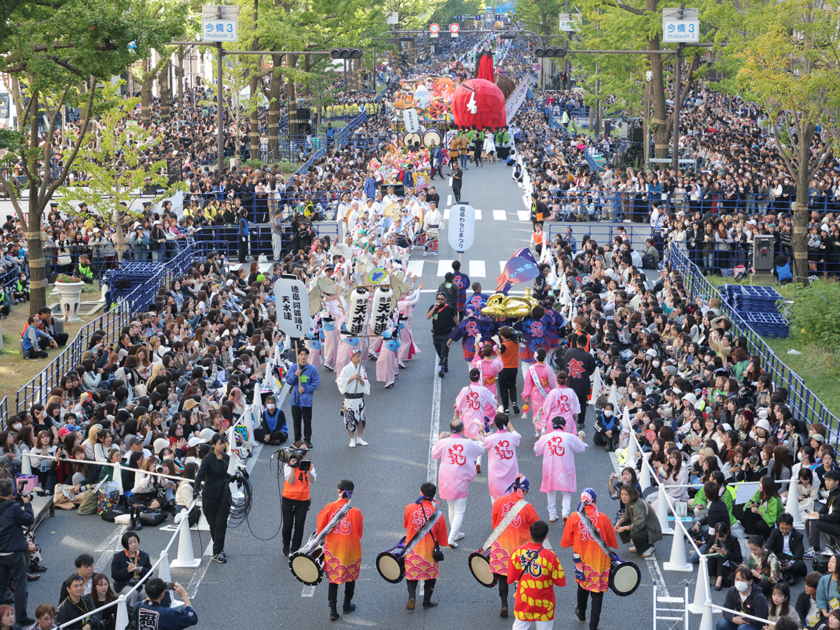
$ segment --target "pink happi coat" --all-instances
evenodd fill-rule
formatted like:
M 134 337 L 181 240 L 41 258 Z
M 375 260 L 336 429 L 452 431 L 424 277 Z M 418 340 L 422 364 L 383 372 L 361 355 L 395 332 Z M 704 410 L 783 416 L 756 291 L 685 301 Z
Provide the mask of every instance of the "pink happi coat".
M 344 320 L 344 312 L 338 308 L 336 300 L 330 300 L 324 305 L 328 314 L 333 320 L 331 326 L 332 330 L 327 330 L 328 324 L 324 322 L 324 334 L 325 338 L 322 345 L 322 355 L 325 365 L 334 368 L 336 363 L 339 341 L 339 331 Z
M 454 407 L 465 427 L 465 436 L 474 440 L 485 427 L 485 408 L 489 406 L 493 410 L 497 403 L 496 396 L 485 387 L 477 383 L 471 383 L 463 388 L 456 399 Z
M 477 368 L 481 373 L 481 383 L 495 396 L 497 396 L 497 377 L 504 367 L 500 357 L 494 356 L 490 359 L 484 359 L 477 353 L 472 362 L 473 367 Z M 487 406 L 484 411 L 485 415 L 489 417 L 494 417 L 496 408 Z
M 494 434 L 484 437 L 483 442 L 484 447 L 488 452 L 489 467 L 488 472 L 488 482 L 490 494 L 494 501 L 507 493 L 507 489 L 511 486 L 519 473 L 519 467 L 515 449 L 519 446 L 521 438 L 519 433 L 502 428 Z
M 541 488 L 542 492 L 556 491 L 577 492 L 576 473 L 574 459 L 574 454 L 584 452 L 587 446 L 577 435 L 557 429 L 544 434 L 536 443 L 534 449 L 537 456 L 543 456 L 543 471 Z
M 545 423 L 551 424 L 552 419 L 558 415 L 564 418 L 567 426 L 574 426 L 575 423 L 574 416 L 581 411 L 579 400 L 575 392 L 570 388 L 563 386 L 559 386 L 549 393 L 542 406 L 542 417 Z
M 399 360 L 404 362 L 413 358 L 417 354 L 421 352 L 415 343 L 413 337 L 412 318 L 414 307 L 419 301 L 421 292 L 417 289 L 399 301 L 398 304 L 400 315 L 407 318 L 404 322 L 404 326 L 400 331 L 400 337 L 401 345 L 399 349 Z
M 389 349 L 385 343 L 381 343 L 379 349 L 379 355 L 376 362 L 376 376 L 378 382 L 390 383 L 395 381 L 398 368 L 398 359 L 397 355 L 394 351 Z
M 438 483 L 441 499 L 452 500 L 468 497 L 469 485 L 476 475 L 475 460 L 484 453 L 484 448 L 481 443 L 468 439 L 458 434 L 453 434 L 452 436 L 439 440 L 432 449 L 432 458 L 441 460 L 438 475 Z
M 537 429 L 541 430 L 551 418 L 541 412 L 545 402 L 545 398 L 534 380 L 533 373 L 539 379 L 539 383 L 547 397 L 552 390 L 558 387 L 557 379 L 553 370 L 543 364 L 536 363 L 529 366 L 525 371 L 523 394 L 523 399 L 528 399 L 531 409 L 533 419 Z

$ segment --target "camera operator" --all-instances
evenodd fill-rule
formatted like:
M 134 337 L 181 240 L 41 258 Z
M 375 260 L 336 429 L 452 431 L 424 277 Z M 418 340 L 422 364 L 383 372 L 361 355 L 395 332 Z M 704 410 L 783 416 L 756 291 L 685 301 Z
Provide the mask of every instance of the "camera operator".
M 288 556 L 291 550 L 296 551 L 301 547 L 306 516 L 310 506 L 310 484 L 316 480 L 316 473 L 313 465 L 307 460 L 309 449 L 304 441 L 298 441 L 293 445 L 293 449 L 299 451 L 300 457 L 291 457 L 283 467 L 284 481 L 282 502 L 283 536 L 283 555 Z
M 173 609 L 163 604 L 167 594 L 167 583 L 158 578 L 151 578 L 146 585 L 146 591 L 147 599 L 136 608 L 130 627 L 134 630 L 182 630 L 198 623 L 197 615 L 183 586 L 176 582 L 171 586 L 178 596 L 184 601 L 184 607 L 180 609 Z
M 17 624 L 23 626 L 32 624 L 36 621 L 28 617 L 26 610 L 27 604 L 27 554 L 30 549 L 22 528 L 30 526 L 35 522 L 30 495 L 21 495 L 14 499 L 14 482 L 9 479 L 2 479 L 0 483 L 0 602 L 5 602 L 9 580 L 15 580 L 15 618 Z

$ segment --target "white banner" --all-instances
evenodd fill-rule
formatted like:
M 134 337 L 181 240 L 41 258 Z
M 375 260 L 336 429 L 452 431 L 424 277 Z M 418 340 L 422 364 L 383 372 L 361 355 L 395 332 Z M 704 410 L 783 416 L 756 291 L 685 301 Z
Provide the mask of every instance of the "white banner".
M 415 109 L 410 108 L 403 111 L 403 114 L 405 126 L 408 133 L 416 133 L 420 128 L 418 115 Z
M 450 246 L 459 253 L 464 253 L 471 247 L 474 241 L 475 229 L 475 211 L 473 207 L 465 204 L 459 204 L 451 207 L 448 229 L 448 238 Z
M 281 278 L 276 281 L 274 288 L 276 302 L 277 324 L 281 331 L 290 337 L 302 338 L 309 329 L 310 322 L 309 299 L 305 284 L 299 280 L 285 278 Z
M 529 73 L 523 79 L 508 99 L 506 103 L 506 117 L 507 125 L 510 125 L 512 121 L 525 99 L 528 90 L 531 84 L 537 81 L 537 77 Z

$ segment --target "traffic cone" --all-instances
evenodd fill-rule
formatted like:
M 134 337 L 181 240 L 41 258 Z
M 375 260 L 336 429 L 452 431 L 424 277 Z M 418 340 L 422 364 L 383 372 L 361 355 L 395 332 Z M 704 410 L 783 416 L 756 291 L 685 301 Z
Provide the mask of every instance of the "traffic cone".
M 713 612 L 711 599 L 707 599 L 704 604 L 704 608 L 699 630 L 715 630 L 715 625 L 713 617 Z
M 123 485 L 121 470 L 121 465 L 118 461 L 117 463 L 113 464 L 114 472 L 114 482 L 117 484 L 120 495 L 124 495 L 125 491 Z
M 179 542 L 177 559 L 168 566 L 175 568 L 194 568 L 199 566 L 201 562 L 201 558 L 196 558 L 194 554 L 190 529 L 188 525 L 189 520 L 186 514 L 180 524 Z M 197 509 L 196 505 L 193 509 Z M 183 525 L 186 521 L 187 525 Z
M 210 531 L 209 524 L 204 513 L 202 508 L 199 520 L 196 525 L 191 528 L 192 531 Z M 195 506 L 197 507 L 193 509 L 198 509 L 199 506 Z
M 29 455 L 29 451 L 23 451 L 21 458 L 21 475 L 31 476 L 33 474 Z
M 639 476 L 639 484 L 643 492 L 651 486 L 651 482 L 648 465 L 644 454 L 641 454 L 642 459 L 643 459 Z
M 683 527 L 677 525 L 677 529 L 674 533 L 670 557 L 669 561 L 663 564 L 663 569 L 670 571 L 693 572 L 693 567 L 686 561 L 686 555 L 685 532 Z
M 129 618 L 126 600 L 126 596 L 121 594 L 118 598 L 118 605 L 115 628 L 126 628 L 129 624 Z
M 659 520 L 663 535 L 672 535 L 675 533 L 673 528 L 669 525 L 668 516 L 669 515 L 668 508 L 664 486 L 660 483 L 656 505 L 656 514 Z
M 785 511 L 793 517 L 793 526 L 798 529 L 804 529 L 804 524 L 802 521 L 799 506 L 798 494 L 795 479 L 790 481 L 787 500 L 786 502 Z
M 704 606 L 706 599 L 706 591 L 709 580 L 708 567 L 708 561 L 706 555 L 700 555 L 700 563 L 696 580 L 694 598 L 692 603 L 688 605 L 689 612 L 696 615 L 704 613 Z

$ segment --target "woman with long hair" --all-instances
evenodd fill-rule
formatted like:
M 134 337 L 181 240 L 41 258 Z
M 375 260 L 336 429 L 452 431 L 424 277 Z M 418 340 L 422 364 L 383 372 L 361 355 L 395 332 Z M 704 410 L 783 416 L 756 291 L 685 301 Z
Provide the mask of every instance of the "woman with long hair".
M 102 573 L 96 573 L 92 579 L 92 589 L 90 596 L 96 608 L 116 603 L 118 598 L 111 586 L 110 580 L 106 574 Z M 115 630 L 116 624 L 116 618 L 118 607 L 115 605 L 100 611 L 100 617 L 105 630 Z
M 765 540 L 769 537 L 772 530 L 776 525 L 779 515 L 785 511 L 780 497 L 777 485 L 771 476 L 765 476 L 760 479 L 759 488 L 753 497 L 746 505 L 740 520 L 745 532 L 749 535 L 757 534 L 762 536 Z

